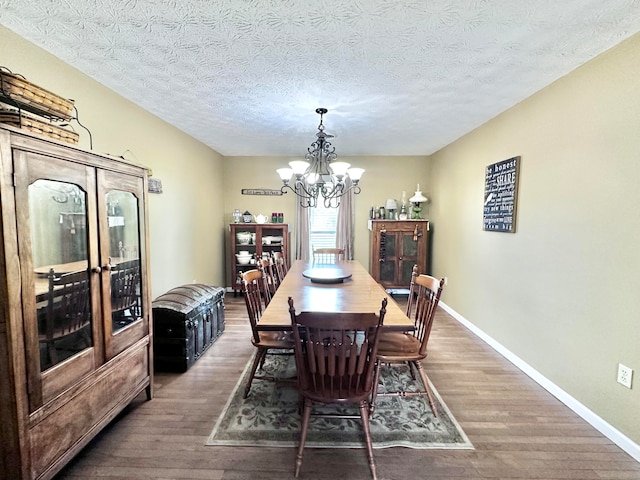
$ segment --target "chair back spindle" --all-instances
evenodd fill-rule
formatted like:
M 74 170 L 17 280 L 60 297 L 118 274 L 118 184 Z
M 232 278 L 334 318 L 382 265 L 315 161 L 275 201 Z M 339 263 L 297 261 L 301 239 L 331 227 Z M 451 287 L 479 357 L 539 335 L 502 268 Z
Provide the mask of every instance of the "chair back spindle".
M 413 334 L 420 343 L 419 355 L 426 358 L 428 342 L 442 291 L 444 286 L 444 279 L 438 279 L 434 277 L 426 275 L 419 275 L 417 272 L 417 266 L 414 266 L 410 287 L 406 313 L 408 317 L 413 318 L 414 322 L 414 330 Z
M 333 264 L 338 263 L 345 260 L 345 250 L 341 248 L 313 248 L 313 264 Z

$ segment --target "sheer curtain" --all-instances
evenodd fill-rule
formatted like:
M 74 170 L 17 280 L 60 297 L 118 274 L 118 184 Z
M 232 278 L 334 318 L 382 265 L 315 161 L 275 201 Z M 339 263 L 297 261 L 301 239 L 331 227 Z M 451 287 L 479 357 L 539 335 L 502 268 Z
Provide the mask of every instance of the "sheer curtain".
M 341 202 L 338 208 L 336 234 L 336 247 L 345 249 L 345 260 L 353 260 L 354 238 L 354 217 L 355 201 L 353 191 L 350 191 L 341 198 Z M 345 189 L 351 188 L 351 181 L 348 177 L 345 182 Z
M 295 217 L 295 260 L 309 260 L 310 256 L 309 247 L 309 209 L 301 206 L 300 202 L 300 198 L 296 196 L 295 198 L 296 202 Z M 296 187 L 297 190 L 300 187 Z

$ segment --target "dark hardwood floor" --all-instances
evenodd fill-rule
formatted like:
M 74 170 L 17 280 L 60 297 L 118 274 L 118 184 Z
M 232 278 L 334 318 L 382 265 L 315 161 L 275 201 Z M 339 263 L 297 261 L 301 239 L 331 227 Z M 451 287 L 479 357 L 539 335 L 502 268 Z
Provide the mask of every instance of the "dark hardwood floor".
M 441 310 L 434 326 L 426 368 L 431 380 L 474 445 L 476 450 L 414 450 L 403 448 L 378 449 L 374 452 L 380 479 L 444 479 L 448 480 L 491 479 L 550 479 L 609 480 L 640 479 L 640 464 Z M 155 378 L 155 399 L 147 402 L 142 395 L 87 446 L 55 479 L 64 479 L 274 479 L 293 478 L 295 452 L 293 448 L 218 447 L 205 446 L 205 442 L 254 348 L 250 342 L 250 332 L 243 298 L 226 295 L 226 332 L 189 371 L 183 374 L 158 373 Z M 370 479 L 365 452 L 343 449 L 307 449 L 300 479 Z

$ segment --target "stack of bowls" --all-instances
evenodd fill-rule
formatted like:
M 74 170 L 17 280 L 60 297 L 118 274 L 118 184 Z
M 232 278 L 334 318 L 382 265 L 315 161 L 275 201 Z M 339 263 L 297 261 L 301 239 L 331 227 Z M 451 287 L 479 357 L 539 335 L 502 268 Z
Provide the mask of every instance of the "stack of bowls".
M 242 265 L 246 265 L 250 263 L 252 256 L 249 251 L 239 251 L 236 255 L 238 263 Z

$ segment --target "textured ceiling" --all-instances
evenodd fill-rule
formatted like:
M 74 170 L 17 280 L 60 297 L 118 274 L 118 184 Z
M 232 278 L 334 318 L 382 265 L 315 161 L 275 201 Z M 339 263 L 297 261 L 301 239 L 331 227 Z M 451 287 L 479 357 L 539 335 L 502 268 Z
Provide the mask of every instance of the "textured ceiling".
M 0 23 L 224 155 L 302 155 L 313 140 L 319 120 L 316 107 L 329 108 L 324 122 L 339 155 L 427 155 L 442 147 L 640 30 L 640 0 L 356 0 L 36 0 L 0 0 Z

